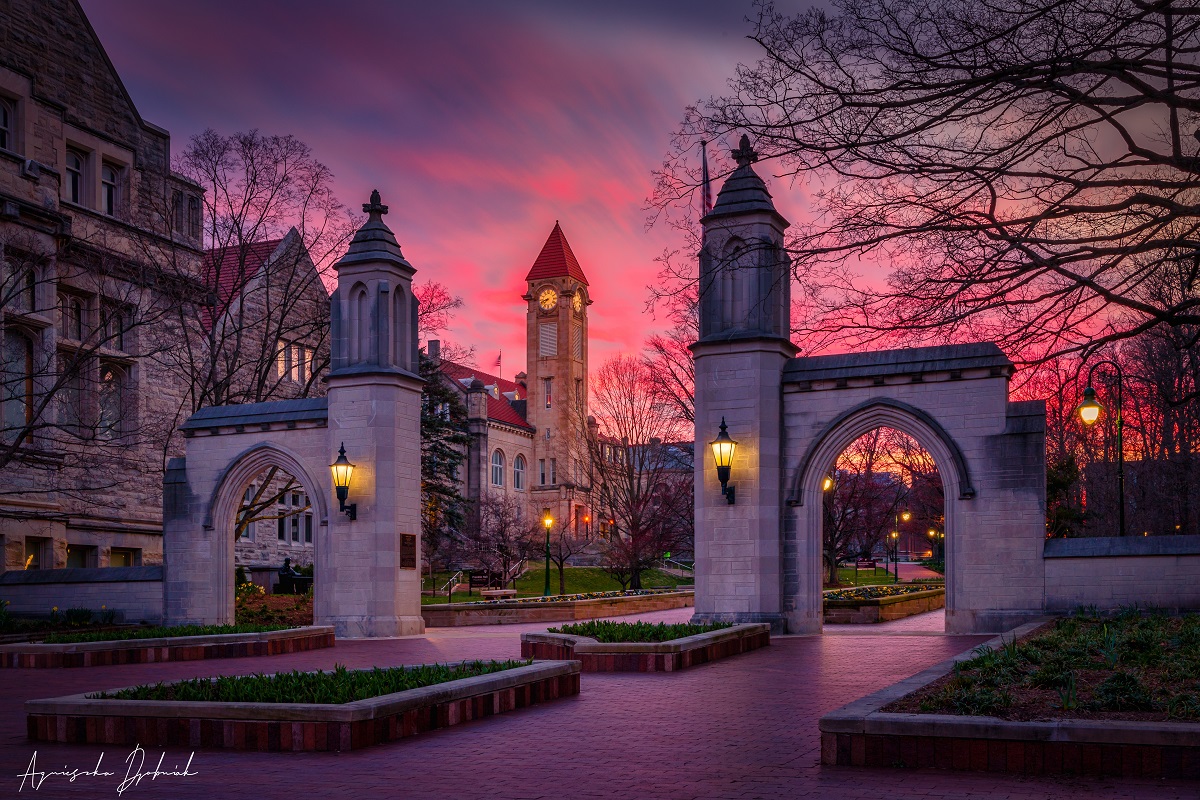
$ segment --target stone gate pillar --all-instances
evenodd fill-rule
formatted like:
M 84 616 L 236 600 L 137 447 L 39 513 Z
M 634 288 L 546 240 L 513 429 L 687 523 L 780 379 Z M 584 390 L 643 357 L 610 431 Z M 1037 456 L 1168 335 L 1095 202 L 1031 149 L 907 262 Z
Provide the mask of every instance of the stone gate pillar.
M 733 155 L 739 165 L 722 186 L 713 210 L 703 218 L 704 242 L 700 257 L 700 338 L 691 348 L 695 357 L 696 484 L 695 488 L 696 620 L 701 621 L 769 622 L 779 632 L 784 628 L 781 514 L 783 506 L 782 375 L 785 363 L 799 351 L 790 341 L 790 262 L 783 248 L 783 234 L 789 223 L 776 210 L 763 182 L 750 165 L 758 159 L 745 135 Z M 724 418 L 730 436 L 738 443 L 729 483 L 735 487 L 735 504 L 730 505 L 722 494 L 709 444 Z
M 355 465 L 348 501 L 356 506 L 356 520 L 339 511 L 336 502 L 330 512 L 329 535 L 316 542 L 318 578 L 327 590 L 318 592 L 314 618 L 318 625 L 334 625 L 339 637 L 386 637 L 424 633 L 420 601 L 420 414 L 422 385 L 417 356 L 417 303 L 412 291 L 413 266 L 405 259 L 391 230 L 381 220 L 388 210 L 375 191 L 363 209 L 370 216 L 354 238 L 345 256 L 337 262 L 338 284 L 331 301 L 331 367 L 328 395 L 329 456 L 331 463 L 343 443 L 349 460 Z

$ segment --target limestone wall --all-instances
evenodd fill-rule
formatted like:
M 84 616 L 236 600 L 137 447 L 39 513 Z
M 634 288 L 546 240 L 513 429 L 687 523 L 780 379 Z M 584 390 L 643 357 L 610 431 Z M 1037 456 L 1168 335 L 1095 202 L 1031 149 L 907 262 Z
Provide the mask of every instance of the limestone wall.
M 1094 605 L 1106 611 L 1134 604 L 1173 610 L 1200 610 L 1200 536 L 1134 537 L 1054 540 L 1046 541 L 1045 556 L 1047 611 L 1066 612 L 1078 606 Z

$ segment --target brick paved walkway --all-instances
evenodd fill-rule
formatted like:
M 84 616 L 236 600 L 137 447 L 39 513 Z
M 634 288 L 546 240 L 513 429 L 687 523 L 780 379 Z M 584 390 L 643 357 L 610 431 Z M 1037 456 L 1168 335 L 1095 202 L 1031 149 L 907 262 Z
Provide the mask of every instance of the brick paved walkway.
M 198 751 L 191 765 L 197 777 L 148 780 L 124 793 L 124 798 L 255 798 L 439 798 L 836 798 L 842 800 L 993 798 L 1008 800 L 1113 799 L 1195 800 L 1200 794 L 1197 784 L 1081 779 L 1030 779 L 994 774 L 820 767 L 816 719 L 823 713 L 977 644 L 984 637 L 923 635 L 857 636 L 840 632 L 826 637 L 779 637 L 770 648 L 675 675 L 585 675 L 580 697 L 353 753 L 274 754 Z M 271 658 L 58 670 L 4 670 L 0 677 L 0 798 L 18 797 L 19 777 L 37 749 L 39 769 L 92 768 L 102 748 L 29 743 L 24 737 L 24 699 L 202 675 L 331 666 L 335 661 L 354 667 L 477 657 L 516 657 L 519 631 L 545 628 L 532 625 L 432 630 L 427 638 L 341 643 L 332 649 Z M 35 794 L 26 787 L 19 797 L 115 797 L 128 751 L 109 747 L 102 764 L 118 777 L 80 779 L 73 785 L 51 776 Z M 653 621 L 686 619 L 689 608 L 644 615 Z M 187 753 L 168 752 L 163 769 L 186 762 Z

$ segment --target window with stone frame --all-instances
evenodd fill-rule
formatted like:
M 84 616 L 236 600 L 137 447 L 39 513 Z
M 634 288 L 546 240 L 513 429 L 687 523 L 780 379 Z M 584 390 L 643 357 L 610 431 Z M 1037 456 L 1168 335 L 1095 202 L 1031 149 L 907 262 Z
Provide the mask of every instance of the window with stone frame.
M 27 430 L 32 421 L 34 384 L 33 375 L 33 339 L 23 331 L 10 327 L 3 330 L 3 344 L 0 350 L 0 400 L 5 440 L 11 441 Z
M 5 97 L 0 97 L 0 149 L 12 151 L 16 149 L 16 103 Z
M 200 198 L 194 195 L 187 196 L 187 213 L 188 235 L 194 239 L 199 239 L 201 235 L 202 215 L 202 210 Z
M 3 303 L 14 311 L 27 312 L 36 311 L 36 292 L 37 278 L 35 270 L 30 266 L 16 268 L 12 273 L 5 276 Z
M 498 449 L 493 452 L 491 460 L 491 484 L 496 487 L 503 487 L 505 484 L 505 458 L 503 453 Z
M 525 491 L 526 460 L 522 454 L 515 457 L 513 465 L 513 488 L 518 491 Z
M 110 550 L 109 567 L 134 567 L 142 565 L 142 550 L 139 548 L 117 548 L 115 547 Z
M 76 204 L 87 205 L 84 201 L 86 197 L 86 167 L 88 160 L 88 155 L 81 150 L 73 149 L 68 149 L 66 153 L 66 174 L 63 191 L 65 199 Z
M 132 309 L 125 304 L 105 299 L 100 302 L 100 330 L 102 338 L 101 345 L 105 349 L 118 352 L 126 352 L 132 349 L 132 344 L 129 339 L 131 321 L 133 317 Z
M 277 341 L 276 372 L 278 378 L 300 384 L 307 382 L 312 377 L 314 369 L 313 362 L 316 356 L 315 348 L 298 342 L 291 342 L 281 339 Z
M 60 290 L 57 296 L 58 322 L 58 338 L 82 343 L 86 335 L 85 324 L 86 317 L 87 299 L 79 295 Z
M 124 433 L 126 418 L 126 406 L 127 374 L 124 368 L 114 363 L 102 361 L 100 366 L 97 398 L 98 404 L 98 436 L 111 439 L 119 437 Z
M 118 216 L 121 208 L 123 175 L 124 171 L 121 167 L 105 161 L 101 166 L 101 212 L 109 216 Z
M 56 362 L 56 390 L 53 398 L 56 405 L 56 417 L 59 428 L 78 434 L 84 419 L 84 398 L 83 383 L 85 362 L 76 350 L 67 349 L 58 351 Z

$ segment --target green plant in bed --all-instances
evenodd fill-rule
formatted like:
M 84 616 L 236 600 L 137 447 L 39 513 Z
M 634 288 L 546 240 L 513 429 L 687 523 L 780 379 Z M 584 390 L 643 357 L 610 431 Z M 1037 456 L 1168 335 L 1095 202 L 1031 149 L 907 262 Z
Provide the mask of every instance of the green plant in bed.
M 56 633 L 48 635 L 43 641 L 47 644 L 62 644 L 178 637 L 268 632 L 288 629 L 294 626 L 280 625 L 183 625 L 181 626 L 165 626 L 143 627 L 101 631 L 73 633 Z
M 529 665 L 530 660 L 474 661 L 457 664 L 436 664 L 349 671 L 344 665 L 336 665 L 332 671 L 301 672 L 295 671 L 270 675 L 262 674 L 193 679 L 172 683 L 161 683 L 87 695 L 89 699 L 149 700 L 156 701 L 315 704 L 341 704 Z
M 555 628 L 550 628 L 549 632 L 583 636 L 592 638 L 603 643 L 652 643 L 668 641 L 731 627 L 732 623 L 712 623 L 700 625 L 685 623 L 676 624 L 633 622 L 615 622 L 603 620 L 592 620 L 584 622 L 565 625 Z

